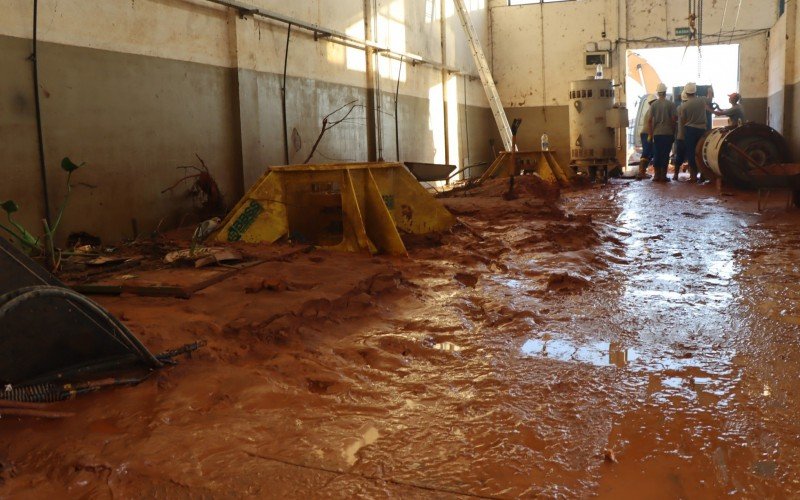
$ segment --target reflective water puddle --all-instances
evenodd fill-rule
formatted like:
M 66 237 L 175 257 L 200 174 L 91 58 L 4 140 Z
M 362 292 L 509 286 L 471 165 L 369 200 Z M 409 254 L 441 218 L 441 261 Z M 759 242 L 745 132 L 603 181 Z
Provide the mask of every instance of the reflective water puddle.
M 635 350 L 625 348 L 617 343 L 601 342 L 595 342 L 584 345 L 576 345 L 564 340 L 556 339 L 530 339 L 524 343 L 521 349 L 524 354 L 531 356 L 538 356 L 556 360 L 587 363 L 597 366 L 615 366 L 622 367 L 637 359 L 638 355 Z

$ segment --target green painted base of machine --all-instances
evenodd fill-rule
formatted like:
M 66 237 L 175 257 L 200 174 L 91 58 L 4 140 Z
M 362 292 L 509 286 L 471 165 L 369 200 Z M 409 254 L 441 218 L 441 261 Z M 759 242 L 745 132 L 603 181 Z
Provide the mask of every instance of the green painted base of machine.
M 228 215 L 214 236 L 217 241 L 260 243 L 272 243 L 285 239 L 295 242 L 345 251 L 406 256 L 407 252 L 400 233 L 422 234 L 449 229 L 457 219 L 426 191 L 405 167 L 398 163 L 351 163 L 346 164 L 296 165 L 270 168 L 245 195 Z

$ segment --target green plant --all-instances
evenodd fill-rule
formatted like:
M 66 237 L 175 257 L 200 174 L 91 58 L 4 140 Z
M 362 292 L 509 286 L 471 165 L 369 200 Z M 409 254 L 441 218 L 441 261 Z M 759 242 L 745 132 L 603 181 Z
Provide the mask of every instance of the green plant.
M 24 227 L 14 220 L 12 215 L 20 209 L 15 201 L 8 200 L 0 204 L 0 208 L 7 213 L 6 214 L 10 227 L 0 223 L 0 228 L 12 236 L 28 250 L 41 250 L 39 239 L 26 230 Z
M 0 204 L 0 208 L 6 212 L 10 227 L 0 223 L 0 228 L 11 235 L 27 250 L 32 253 L 44 254 L 51 269 L 56 270 L 59 266 L 61 254 L 61 250 L 55 247 L 54 238 L 61 221 L 72 191 L 71 180 L 72 174 L 86 163 L 76 164 L 67 157 L 64 157 L 61 162 L 61 169 L 67 172 L 66 185 L 67 191 L 61 204 L 55 220 L 51 226 L 47 218 L 42 220 L 44 228 L 44 246 L 40 239 L 34 236 L 21 225 L 14 220 L 12 214 L 20 210 L 18 204 L 13 200 L 8 200 Z

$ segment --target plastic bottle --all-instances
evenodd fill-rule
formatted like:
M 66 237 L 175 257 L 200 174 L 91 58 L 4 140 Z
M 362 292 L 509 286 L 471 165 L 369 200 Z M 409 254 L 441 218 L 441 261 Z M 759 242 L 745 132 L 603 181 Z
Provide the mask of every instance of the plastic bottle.
M 541 150 L 544 151 L 549 151 L 549 139 L 547 134 L 543 133 L 541 137 Z
M 597 64 L 596 67 L 595 79 L 602 79 L 604 78 L 604 74 L 603 65 L 601 64 Z

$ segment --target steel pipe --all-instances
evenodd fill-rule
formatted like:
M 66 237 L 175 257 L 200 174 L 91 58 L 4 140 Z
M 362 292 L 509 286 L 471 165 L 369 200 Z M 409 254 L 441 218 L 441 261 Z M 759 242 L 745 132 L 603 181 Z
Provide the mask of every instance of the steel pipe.
M 376 51 L 379 55 L 416 64 L 422 64 L 446 71 L 452 74 L 466 74 L 470 76 L 475 76 L 438 62 L 426 59 L 418 55 L 393 50 L 388 47 L 369 40 L 358 38 L 339 31 L 321 26 L 250 5 L 234 0 L 204 0 L 208 2 L 237 10 L 242 15 L 252 15 L 287 24 L 313 33 L 316 38 L 323 37 L 332 42 L 352 47 L 354 45 L 358 48 L 365 49 L 370 48 Z

